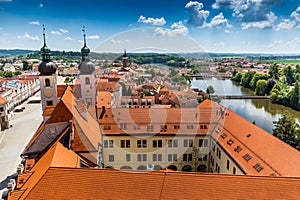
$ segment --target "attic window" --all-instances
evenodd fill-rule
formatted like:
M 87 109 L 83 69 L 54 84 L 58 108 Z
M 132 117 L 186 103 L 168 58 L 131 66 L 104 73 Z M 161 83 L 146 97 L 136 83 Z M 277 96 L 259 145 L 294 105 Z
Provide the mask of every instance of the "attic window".
M 249 134 L 246 135 L 247 138 L 250 138 L 251 136 L 250 132 Z
M 233 140 L 229 139 L 227 142 L 227 144 L 231 146 L 234 142 Z
M 215 130 L 216 133 L 220 133 L 221 130 L 219 128 Z
M 259 172 L 264 169 L 263 168 L 259 163 L 258 165 L 258 163 L 253 166 L 258 172 Z
M 233 150 L 239 153 L 242 149 L 240 146 L 238 146 Z
M 227 136 L 227 134 L 226 133 L 222 133 L 221 136 L 224 140 Z
M 252 157 L 248 154 L 246 154 L 242 157 L 247 161 L 251 160 Z

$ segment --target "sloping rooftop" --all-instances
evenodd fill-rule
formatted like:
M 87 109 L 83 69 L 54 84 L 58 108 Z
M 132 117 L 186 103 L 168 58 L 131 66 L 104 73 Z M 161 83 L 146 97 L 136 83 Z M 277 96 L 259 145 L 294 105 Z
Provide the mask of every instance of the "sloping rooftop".
M 92 169 L 66 168 L 50 167 L 44 174 L 30 191 L 25 192 L 29 194 L 26 199 L 99 199 L 200 199 L 295 199 L 299 199 L 300 183 L 300 178 L 284 178 L 226 175 L 191 173 L 165 172 L 164 171 L 148 172 L 142 172 Z
M 68 129 L 70 124 L 67 122 L 62 122 L 60 123 L 47 124 L 43 127 L 44 128 L 37 131 L 39 131 L 37 135 L 30 142 L 23 152 L 22 155 L 32 156 L 34 157 L 38 156 L 49 147 L 49 145 L 55 141 L 59 136 L 67 132 Z
M 220 130 L 218 131 L 214 131 L 212 135 L 226 150 L 247 172 L 247 174 L 257 174 L 277 176 L 300 176 L 300 152 L 294 148 L 276 138 L 271 134 L 263 130 L 232 111 L 227 109 L 224 119 L 220 120 L 218 127 L 215 128 Z M 248 158 L 246 158 L 245 154 L 249 154 Z

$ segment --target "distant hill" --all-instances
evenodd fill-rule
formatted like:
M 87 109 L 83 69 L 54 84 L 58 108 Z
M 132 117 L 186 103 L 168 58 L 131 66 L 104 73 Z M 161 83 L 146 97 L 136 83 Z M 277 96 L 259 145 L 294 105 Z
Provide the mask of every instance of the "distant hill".
M 166 54 L 152 52 L 154 53 L 128 53 L 129 57 L 141 56 L 144 57 L 160 55 L 177 56 L 187 58 L 205 58 L 209 57 L 213 58 L 232 57 L 232 58 L 237 57 L 251 58 L 258 59 L 262 58 L 263 59 L 300 59 L 300 54 L 273 54 L 251 53 L 225 53 L 203 52 L 179 53 L 164 53 Z M 27 58 L 40 58 L 40 52 L 37 50 L 15 49 L 0 49 L 0 57 L 7 57 L 11 56 L 28 55 Z M 77 51 L 51 51 L 51 55 L 53 59 L 63 59 L 65 58 L 75 60 L 81 60 L 81 52 Z M 119 53 L 99 53 L 91 52 L 90 56 L 92 59 L 109 60 L 119 60 L 122 56 L 123 52 Z
M 32 50 L 18 49 L 0 49 L 0 57 L 8 57 L 13 56 L 26 55 L 32 53 L 39 52 L 37 51 Z

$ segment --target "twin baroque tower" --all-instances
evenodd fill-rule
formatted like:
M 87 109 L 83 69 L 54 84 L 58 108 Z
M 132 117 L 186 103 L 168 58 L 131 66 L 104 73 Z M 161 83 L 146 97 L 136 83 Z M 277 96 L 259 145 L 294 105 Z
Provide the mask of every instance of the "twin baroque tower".
M 46 44 L 45 29 L 43 26 L 43 32 L 44 44 L 40 51 L 42 56 L 42 62 L 39 64 L 38 69 L 40 73 L 39 77 L 40 81 L 41 94 L 42 108 L 43 112 L 47 107 L 55 107 L 59 101 L 57 95 L 57 73 L 56 75 L 57 66 L 51 61 L 50 56 L 51 52 Z M 82 58 L 81 62 L 78 67 L 79 71 L 80 87 L 81 95 L 80 93 L 80 98 L 88 107 L 96 105 L 96 82 L 94 73 L 95 69 L 94 64 L 90 61 L 89 56 L 90 50 L 86 44 L 86 39 L 85 28 L 83 28 L 84 44 L 83 48 L 81 50 Z

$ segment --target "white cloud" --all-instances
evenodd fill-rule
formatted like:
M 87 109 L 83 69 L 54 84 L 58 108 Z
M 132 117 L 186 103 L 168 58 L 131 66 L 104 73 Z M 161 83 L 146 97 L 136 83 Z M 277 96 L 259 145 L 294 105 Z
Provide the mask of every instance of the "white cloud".
M 154 35 L 157 36 L 166 36 L 170 37 L 178 35 L 187 35 L 189 32 L 188 28 L 185 26 L 184 25 L 182 21 L 178 21 L 180 22 L 176 22 L 171 25 L 171 29 L 157 28 L 154 31 Z
M 300 5 L 297 9 L 290 14 L 290 18 L 288 19 L 284 19 L 277 25 L 276 30 L 290 30 L 296 28 L 300 28 Z
M 118 40 L 113 38 L 113 39 L 110 40 L 112 44 L 122 44 L 129 41 L 130 40 Z
M 294 28 L 295 27 L 295 23 L 289 19 L 283 19 L 282 22 L 277 25 L 275 30 L 290 30 Z
M 58 30 L 62 33 L 68 33 L 69 31 L 65 29 L 60 29 Z
M 229 24 L 228 19 L 225 18 L 222 12 L 220 13 L 219 14 L 219 15 L 214 16 L 210 23 L 208 24 L 207 25 L 207 26 L 212 28 L 216 27 L 217 28 L 222 28 L 220 27 L 225 26 L 226 28 L 230 28 L 233 26 Z
M 273 24 L 277 18 L 273 12 L 271 11 L 273 6 L 277 4 L 281 3 L 282 0 L 216 0 L 215 4 L 213 4 L 213 8 L 215 9 L 219 9 L 220 7 L 224 7 L 232 10 L 233 14 L 232 15 L 238 19 L 242 24 L 242 28 L 244 29 L 253 28 L 258 28 L 260 29 L 265 28 L 269 28 L 273 27 Z
M 243 29 L 247 29 L 252 28 L 259 29 L 272 28 L 277 18 L 273 12 L 272 11 L 269 15 L 268 13 L 268 19 L 263 21 L 249 22 L 245 22 L 241 24 L 242 28 Z
M 151 24 L 155 26 L 161 26 L 166 24 L 166 22 L 164 18 L 163 17 L 159 18 L 153 18 L 149 17 L 147 18 L 141 15 L 138 20 L 138 22 L 144 23 L 147 24 Z
M 85 42 L 82 40 L 78 40 L 79 43 L 83 44 Z
M 0 0 L 0 2 L 12 2 L 12 0 Z
M 43 8 L 44 7 L 43 3 L 41 3 L 39 4 L 40 8 Z
M 99 35 L 94 35 L 90 36 L 87 36 L 87 39 L 99 39 L 100 38 Z
M 20 39 L 31 40 L 37 40 L 35 41 L 39 40 L 39 37 L 37 36 L 32 36 L 26 32 L 25 32 L 23 36 L 18 36 L 16 37 Z
M 54 35 L 61 35 L 63 34 L 59 31 L 51 31 L 50 33 Z
M 203 3 L 200 3 L 196 1 L 190 1 L 185 5 L 185 9 L 187 9 L 189 13 L 189 17 L 190 17 L 187 22 L 192 25 L 198 27 L 203 27 L 205 24 L 208 17 L 210 13 L 208 10 L 203 10 Z
M 40 25 L 40 22 L 38 21 L 33 21 L 28 23 L 31 25 Z
M 64 40 L 70 41 L 74 40 L 70 37 L 66 37 Z

